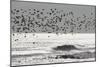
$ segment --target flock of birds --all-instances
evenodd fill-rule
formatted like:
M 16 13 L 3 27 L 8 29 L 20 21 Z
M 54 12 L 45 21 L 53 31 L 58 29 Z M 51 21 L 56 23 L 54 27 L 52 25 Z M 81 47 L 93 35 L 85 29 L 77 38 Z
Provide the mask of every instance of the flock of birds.
M 71 11 L 67 12 L 69 11 L 60 10 L 56 8 L 52 8 L 48 10 L 50 11 L 46 11 L 46 9 L 38 9 L 32 8 L 34 9 L 12 9 L 11 12 L 11 28 L 12 32 L 16 32 L 29 33 L 43 33 L 41 32 L 46 33 L 44 32 L 49 33 L 75 33 L 73 32 L 79 33 L 84 32 L 82 33 L 87 32 L 93 32 L 91 33 L 95 32 L 95 17 L 88 17 L 87 15 L 83 14 L 82 16 L 76 17 L 74 15 L 74 11 Z M 91 16 L 94 15 L 91 11 Z

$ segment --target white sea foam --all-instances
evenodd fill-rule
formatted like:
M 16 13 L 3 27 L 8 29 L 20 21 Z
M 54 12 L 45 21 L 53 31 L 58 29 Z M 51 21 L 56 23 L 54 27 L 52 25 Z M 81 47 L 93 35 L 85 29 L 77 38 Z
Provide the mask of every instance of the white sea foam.
M 22 49 L 27 48 L 23 51 L 12 51 L 13 56 L 14 54 L 16 55 L 20 54 L 24 54 L 39 53 L 49 53 L 51 52 L 51 48 L 58 46 L 65 45 L 74 45 L 79 48 L 95 48 L 95 34 L 57 34 L 59 35 L 55 34 L 51 33 L 52 34 L 43 33 L 39 34 L 41 33 L 14 33 L 15 36 L 12 36 L 12 49 L 20 48 Z M 17 39 L 18 39 L 18 41 L 14 41 Z M 34 42 L 36 43 L 33 43 Z

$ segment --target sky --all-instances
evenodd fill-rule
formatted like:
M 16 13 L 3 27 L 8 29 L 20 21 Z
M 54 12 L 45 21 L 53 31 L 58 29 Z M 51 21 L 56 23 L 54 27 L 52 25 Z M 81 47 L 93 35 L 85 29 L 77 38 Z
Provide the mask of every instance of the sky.
M 27 32 L 27 33 L 49 33 L 50 32 L 50 33 L 95 33 L 95 23 L 96 23 L 96 19 L 95 19 L 95 6 L 92 6 L 92 5 L 91 6 L 90 5 L 88 6 L 88 5 L 54 4 L 54 3 L 24 2 L 24 1 L 12 1 L 12 3 L 11 3 L 11 10 L 13 11 L 11 12 L 11 30 L 12 32 L 17 33 L 19 32 L 19 33 L 26 33 Z M 23 23 L 24 21 L 22 21 L 23 18 L 25 21 L 26 24 L 25 26 L 23 26 Z M 28 27 L 28 24 L 32 25 L 30 24 L 31 22 L 33 23 L 33 27 L 31 26 Z M 51 15 L 47 14 L 50 13 L 51 11 L 54 11 L 54 13 L 51 13 Z M 41 14 L 39 14 L 39 12 L 43 12 L 42 16 Z M 17 16 L 20 16 L 20 19 L 16 18 Z M 61 17 L 61 15 L 64 15 L 65 14 L 65 16 L 64 17 Z M 41 18 L 44 19 L 44 21 L 42 21 L 41 19 L 38 19 Z M 35 12 L 36 14 L 35 15 L 30 15 L 33 14 Z M 24 27 L 28 29 L 23 30 Z M 44 17 L 48 17 L 45 20 Z M 61 18 L 61 21 L 59 21 L 59 18 Z M 39 14 L 39 18 L 37 16 Z M 30 17 L 30 21 L 29 21 L 29 17 Z M 19 12 L 16 11 L 19 10 Z M 36 12 L 36 11 L 39 11 L 39 12 Z M 57 23 L 56 23 L 56 20 L 57 20 Z M 53 18 L 55 18 L 54 20 Z M 57 13 L 58 10 L 58 13 Z M 59 18 L 56 18 L 59 17 Z M 40 23 L 40 26 L 39 26 Z M 34 9 L 36 9 L 34 10 Z M 43 9 L 45 9 L 43 10 Z M 54 14 L 55 13 L 55 15 Z M 33 18 L 35 18 L 33 19 Z M 67 23 L 67 22 L 69 22 Z M 43 25 L 45 25 L 43 26 Z M 48 26 L 48 25 L 50 25 Z M 14 13 L 15 13 L 15 14 Z M 37 23 L 36 22 L 37 22 Z M 66 24 L 65 23 L 66 23 Z M 58 29 L 59 28 L 59 29 Z M 58 30 L 57 29 L 58 29 Z

